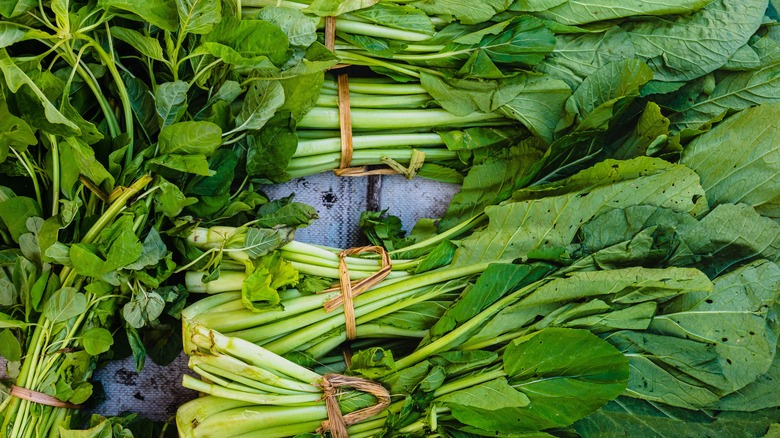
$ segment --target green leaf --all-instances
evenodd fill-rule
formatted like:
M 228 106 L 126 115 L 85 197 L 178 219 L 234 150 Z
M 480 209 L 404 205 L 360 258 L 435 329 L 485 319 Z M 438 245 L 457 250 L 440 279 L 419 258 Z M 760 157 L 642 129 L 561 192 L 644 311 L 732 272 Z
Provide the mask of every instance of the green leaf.
M 522 91 L 500 108 L 500 112 L 508 117 L 518 120 L 537 136 L 549 143 L 553 141 L 553 136 L 557 123 L 564 115 L 564 106 L 572 91 L 565 82 L 545 75 L 540 76 L 534 75 L 528 75 Z
M 94 356 L 101 354 L 109 350 L 114 341 L 112 335 L 107 329 L 99 327 L 93 327 L 83 332 L 81 336 L 81 342 L 86 352 L 91 355 Z
M 54 125 L 62 125 L 66 128 L 71 130 L 75 133 L 79 132 L 78 126 L 61 113 L 53 104 L 46 95 L 30 77 L 15 64 L 5 48 L 0 49 L 0 70 L 3 74 L 7 85 L 10 90 L 15 93 L 25 84 L 43 107 L 45 118 L 48 122 Z
M 159 180 L 158 189 L 154 194 L 155 209 L 168 217 L 176 217 L 187 206 L 198 202 L 197 198 L 188 197 L 183 194 L 179 187 L 158 176 Z
M 443 241 L 426 255 L 423 259 L 417 266 L 414 271 L 415 274 L 424 272 L 448 265 L 449 265 L 453 258 L 457 247 L 456 245 L 449 241 Z
M 105 261 L 97 255 L 97 250 L 93 245 L 89 245 L 77 243 L 70 246 L 69 257 L 74 267 L 75 271 L 83 275 L 95 278 L 100 278 L 103 273 L 107 271 L 104 267 Z
M 241 287 L 242 304 L 248 309 L 256 312 L 276 307 L 281 301 L 277 290 L 291 286 L 295 286 L 299 280 L 298 271 L 288 262 L 282 258 L 277 252 L 263 257 L 259 265 L 252 274 L 245 279 Z
M 66 321 L 87 311 L 87 301 L 85 295 L 77 291 L 77 289 L 70 287 L 63 287 L 47 299 L 43 309 L 43 313 L 46 318 L 53 323 Z
M 216 125 L 210 122 L 202 121 L 189 121 L 185 122 L 179 122 L 163 127 L 159 135 L 159 145 L 160 153 L 165 154 L 199 154 L 209 156 L 222 144 L 222 130 Z
M 638 57 L 645 59 L 655 73 L 655 79 L 666 81 L 690 80 L 705 75 L 724 65 L 740 47 L 744 45 L 760 26 L 767 4 L 766 0 L 751 0 L 740 2 L 734 2 L 726 0 L 715 0 L 702 9 L 689 15 L 681 15 L 676 17 L 648 18 L 641 21 L 625 22 L 621 27 L 629 33 Z
M 383 3 L 377 3 L 370 7 L 363 9 L 352 11 L 351 15 L 375 24 L 395 29 L 421 33 L 431 35 L 435 34 L 435 29 L 430 17 L 418 8 L 406 5 L 401 5 L 381 2 Z
M 767 373 L 760 376 L 754 381 L 741 389 L 726 396 L 705 408 L 721 411 L 731 411 L 752 412 L 764 409 L 775 408 L 780 405 L 780 355 L 776 354 L 773 362 Z
M 125 325 L 128 341 L 129 342 L 136 367 L 136 371 L 140 373 L 144 366 L 147 355 L 146 349 L 137 330 L 129 325 Z
M 185 34 L 195 34 L 202 35 L 209 34 L 217 23 L 219 23 L 222 18 L 221 2 L 217 1 L 201 0 L 176 0 L 176 6 L 180 23 L 179 32 Z
M 524 406 L 517 405 L 491 413 L 490 404 L 477 411 L 469 407 L 450 405 L 454 417 L 460 421 L 483 430 L 507 433 L 534 431 L 556 427 L 565 427 L 595 411 L 608 401 L 614 399 L 624 390 L 629 372 L 627 359 L 614 348 L 588 331 L 582 330 L 550 328 L 512 341 L 507 347 L 503 355 L 504 370 L 510 387 L 524 394 L 531 403 Z M 501 398 L 488 398 L 494 404 Z
M 566 102 L 567 119 L 560 122 L 558 128 L 564 128 L 574 124 L 579 131 L 599 130 L 605 130 L 613 117 L 619 115 L 626 102 L 639 95 L 639 88 L 653 78 L 653 71 L 641 61 L 631 59 L 608 64 L 598 69 L 585 79 Z
M 23 151 L 27 149 L 27 146 L 37 144 L 37 140 L 31 127 L 22 119 L 11 114 L 5 101 L 0 92 L 0 164 L 7 158 L 10 146 L 14 148 L 18 151 Z
M 487 21 L 497 14 L 506 10 L 512 4 L 512 0 L 485 0 L 477 2 L 465 3 L 461 1 L 453 0 L 428 0 L 413 2 L 412 6 L 416 7 L 424 11 L 430 15 L 453 15 L 456 19 L 464 24 L 472 24 L 481 23 Z
M 690 167 L 701 176 L 701 182 L 711 206 L 727 203 L 745 203 L 752 206 L 761 214 L 774 218 L 780 218 L 780 179 L 776 178 L 780 170 L 780 145 L 776 140 L 780 134 L 780 104 L 771 104 L 747 109 L 725 120 L 712 129 L 693 140 L 683 151 L 681 162 Z M 741 145 L 737 150 L 734 145 Z
M 459 193 L 454 196 L 446 212 L 439 225 L 440 230 L 448 229 L 483 212 L 487 206 L 496 204 L 509 198 L 513 191 L 527 184 L 536 174 L 538 167 L 534 164 L 541 159 L 543 152 L 540 148 L 539 141 L 529 140 L 509 149 L 501 150 L 481 163 L 473 166 L 466 175 Z
M 651 436 L 661 438 L 739 437 L 770 437 L 773 435 L 764 435 L 773 423 L 780 421 L 780 414 L 776 408 L 747 413 L 731 412 L 710 412 L 681 409 L 659 403 L 652 403 L 623 396 L 611 402 L 594 414 L 576 423 L 573 427 L 582 438 L 619 438 L 629 436 Z
M 69 430 L 60 425 L 59 427 L 59 436 L 62 438 L 112 438 L 113 436 L 111 423 L 107 419 L 103 419 L 99 423 L 85 430 Z
M 214 171 L 210 170 L 208 160 L 206 156 L 202 154 L 178 155 L 180 154 L 169 154 L 156 157 L 148 161 L 148 164 L 163 167 L 181 172 L 194 174 L 204 176 L 209 176 L 214 175 Z
M 663 206 L 679 211 L 697 213 L 703 209 L 703 193 L 696 174 L 685 166 L 673 165 L 663 161 L 645 157 L 627 161 L 606 160 L 574 176 L 560 182 L 515 192 L 514 202 L 485 208 L 490 221 L 487 228 L 463 239 L 453 261 L 453 266 L 462 266 L 487 261 L 510 260 L 527 255 L 530 251 L 547 248 L 566 247 L 572 243 L 581 224 L 600 214 L 610 210 L 640 204 Z M 659 186 L 667 189 L 659 191 Z
M 297 133 L 291 128 L 294 124 L 291 118 L 280 115 L 273 118 L 259 133 L 248 135 L 246 140 L 247 148 L 246 171 L 248 175 L 266 178 L 276 182 L 282 182 L 290 179 L 286 169 L 297 148 L 298 140 Z
M 138 238 L 133 230 L 133 221 L 131 216 L 123 216 L 108 228 L 104 229 L 101 235 L 101 239 L 100 250 L 106 255 L 106 260 L 103 267 L 104 273 L 116 270 L 132 263 L 139 259 L 142 253 L 142 245 Z
M 519 431 L 511 426 L 515 418 L 524 416 L 524 408 L 528 407 L 531 402 L 525 394 L 510 386 L 506 379 L 499 378 L 444 395 L 438 399 L 449 407 L 452 411 L 453 416 L 463 423 L 476 426 L 490 430 L 506 430 Z
M 0 331 L 0 356 L 12 362 L 20 360 L 22 355 L 21 345 L 16 337 L 10 329 L 7 328 Z M 2 325 L 1 321 L 0 325 Z
M 156 292 L 144 292 L 135 294 L 132 300 L 127 303 L 123 306 L 122 313 L 123 318 L 130 327 L 138 329 L 153 323 L 163 312 L 165 305 L 164 299 Z
M 122 70 L 120 74 L 127 90 L 133 112 L 138 122 L 139 128 L 143 130 L 149 139 L 160 130 L 160 124 L 157 115 L 154 97 L 144 81 Z
M 298 10 L 285 7 L 265 7 L 258 12 L 255 18 L 272 23 L 279 27 L 287 36 L 290 45 L 304 48 L 309 46 L 317 40 L 317 25 L 319 20 L 315 18 L 307 16 L 302 12 Z
M 220 55 L 213 50 L 218 49 L 220 53 L 228 49 L 235 53 L 234 59 L 225 60 L 231 63 L 244 59 L 248 60 L 254 59 L 253 63 L 258 62 L 265 58 L 274 66 L 282 66 L 290 56 L 289 48 L 290 42 L 282 29 L 272 23 L 261 20 L 247 19 L 239 19 L 226 16 L 215 26 L 213 31 L 203 37 L 204 47 L 217 57 Z M 222 49 L 217 48 L 222 45 Z
M 686 340 L 693 340 L 709 346 L 707 355 L 689 364 L 679 365 L 675 368 L 715 388 L 723 395 L 739 390 L 768 371 L 774 359 L 776 343 L 780 330 L 769 322 L 774 316 L 770 309 L 780 294 L 780 267 L 772 262 L 757 261 L 714 279 L 714 290 L 681 296 L 665 307 L 664 315 L 657 315 L 649 328 L 650 332 Z M 662 359 L 673 365 L 676 358 Z M 671 347 L 676 344 L 666 341 Z M 706 358 L 707 362 L 698 362 Z
M 538 65 L 537 69 L 550 75 L 551 77 L 565 81 L 568 85 L 574 89 L 586 78 L 598 69 L 610 63 L 636 57 L 635 50 L 628 33 L 615 26 L 608 29 L 602 33 L 575 34 L 569 35 L 558 35 L 556 39 L 555 50 Z M 609 51 L 603 48 L 609 46 Z
M 164 61 L 165 59 L 162 48 L 158 40 L 152 37 L 146 36 L 137 31 L 126 28 L 114 26 L 109 29 L 112 36 L 128 44 L 137 50 L 143 55 L 158 61 Z M 128 77 L 127 73 L 124 74 Z
M 230 132 L 233 133 L 248 130 L 254 130 L 261 129 L 284 103 L 285 96 L 283 87 L 278 81 L 255 81 L 249 88 L 244 98 L 244 101 L 240 111 L 236 118 L 236 127 Z
M 178 21 L 175 7 L 173 3 L 167 0 L 146 0 L 142 1 L 126 0 L 98 0 L 97 6 L 109 10 L 117 10 L 129 12 L 135 15 L 121 14 L 124 17 L 140 21 L 148 22 L 155 26 L 167 31 L 172 32 L 176 31 L 178 27 Z
M 555 0 L 520 0 L 512 3 L 509 9 L 513 11 L 524 12 L 536 12 L 536 16 L 552 20 L 568 25 L 577 25 L 590 23 L 598 21 L 611 20 L 636 16 L 661 16 L 666 15 L 689 14 L 698 10 L 710 3 L 713 0 L 683 0 L 672 3 L 661 1 L 597 1 L 589 0 L 574 2 Z
M 164 127 L 172 124 L 179 120 L 185 112 L 187 107 L 186 96 L 189 86 L 184 81 L 177 81 L 173 82 L 166 82 L 158 85 L 155 91 L 154 98 L 156 111 L 161 120 L 161 126 Z
M 308 7 L 303 10 L 306 13 L 310 13 L 319 16 L 337 16 L 349 12 L 369 7 L 377 3 L 378 0 L 313 0 Z
M 284 90 L 284 103 L 278 109 L 278 111 L 290 111 L 294 120 L 299 121 L 308 111 L 314 107 L 320 95 L 321 88 L 324 81 L 324 75 L 318 72 L 313 74 L 296 76 L 292 78 L 286 79 L 280 81 Z
M 158 264 L 164 257 L 167 252 L 167 247 L 160 237 L 159 233 L 155 228 L 151 228 L 148 233 L 142 245 L 142 252 L 140 257 L 132 263 L 125 266 L 126 269 L 137 270 L 150 266 Z
M 35 200 L 22 196 L 16 196 L 0 202 L 0 224 L 5 224 L 12 238 L 15 242 L 19 242 L 20 236 L 28 232 L 27 224 L 27 220 L 32 217 L 41 217 L 40 207 Z
M 0 3 L 0 15 L 6 18 L 12 18 L 23 14 L 29 10 L 34 8 L 39 4 L 35 1 L 31 0 L 6 0 L 1 2 Z
M 67 137 L 59 144 L 63 155 L 70 155 L 78 169 L 79 173 L 84 176 L 96 185 L 100 186 L 106 183 L 104 187 L 110 191 L 114 185 L 114 178 L 99 161 L 95 158 L 95 150 L 78 138 L 72 137 Z
M 261 257 L 291 241 L 293 237 L 293 231 L 289 228 L 284 227 L 275 229 L 265 228 L 248 228 L 244 246 L 246 253 L 252 258 L 256 258 Z

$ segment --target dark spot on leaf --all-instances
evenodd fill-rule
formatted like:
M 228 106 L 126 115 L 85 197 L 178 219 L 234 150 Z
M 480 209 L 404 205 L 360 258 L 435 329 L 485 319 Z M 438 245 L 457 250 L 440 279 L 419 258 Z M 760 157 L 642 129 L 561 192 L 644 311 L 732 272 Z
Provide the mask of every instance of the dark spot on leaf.
M 713 302 L 713 300 L 711 299 L 706 299 L 705 302 L 709 304 L 712 304 Z
M 732 364 L 732 360 L 727 358 L 726 362 L 730 365 Z
M 701 197 L 701 195 L 695 194 L 692 198 L 692 203 L 696 204 Z
M 722 337 L 722 342 L 727 342 L 728 340 L 728 338 L 724 337 L 723 339 Z
M 751 331 L 750 330 L 749 335 L 753 336 L 754 334 L 755 336 L 755 332 Z

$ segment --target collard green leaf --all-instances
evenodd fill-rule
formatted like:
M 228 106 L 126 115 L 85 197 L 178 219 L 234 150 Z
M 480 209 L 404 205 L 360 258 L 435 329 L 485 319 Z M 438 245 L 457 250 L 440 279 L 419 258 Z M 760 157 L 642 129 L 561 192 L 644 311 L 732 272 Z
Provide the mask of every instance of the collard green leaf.
M 778 422 L 780 415 L 775 408 L 748 413 L 728 412 L 709 412 L 681 409 L 659 403 L 652 403 L 627 397 L 619 397 L 592 415 L 574 424 L 574 429 L 582 438 L 616 438 L 628 436 L 650 436 L 662 438 L 693 438 L 722 436 L 747 438 L 764 436 L 771 424 Z
M 629 372 L 627 359 L 614 348 L 588 331 L 582 330 L 551 328 L 512 341 L 503 353 L 503 364 L 507 379 L 512 388 L 525 394 L 530 402 L 527 407 L 507 412 L 500 416 L 492 416 L 483 418 L 466 416 L 461 408 L 452 406 L 454 417 L 465 423 L 489 431 L 512 433 L 567 426 L 595 411 L 608 401 L 614 399 L 624 390 Z
M 722 398 L 706 408 L 721 411 L 729 411 L 752 412 L 763 409 L 776 408 L 780 405 L 780 355 L 775 354 L 775 358 L 770 368 L 767 373 L 760 376 L 754 381 L 741 389 Z
M 472 167 L 464 180 L 460 192 L 455 195 L 439 225 L 440 230 L 448 229 L 483 212 L 487 206 L 496 204 L 509 198 L 512 192 L 528 183 L 536 175 L 535 163 L 541 159 L 543 153 L 538 145 L 533 140 L 529 140 L 507 150 L 501 150 L 493 157 L 488 158 L 483 162 Z
M 310 109 L 314 107 L 319 97 L 324 77 L 323 73 L 312 73 L 314 74 L 296 76 L 288 79 L 284 79 L 280 81 L 284 90 L 284 103 L 278 109 L 278 111 L 289 111 L 296 121 L 301 119 Z
M 104 261 L 101 257 L 97 255 L 97 250 L 93 245 L 89 245 L 77 243 L 70 246 L 69 256 L 77 273 L 87 276 L 98 278 L 105 272 L 104 267 Z
M 522 418 L 530 403 L 528 396 L 514 388 L 502 377 L 445 395 L 437 400 L 446 404 L 452 411 L 453 416 L 463 423 L 480 427 L 488 430 L 513 431 L 519 431 L 515 428 L 516 418 Z
M 564 104 L 571 94 L 571 90 L 565 82 L 545 75 L 527 75 L 523 90 L 512 99 L 500 108 L 501 113 L 519 121 L 537 136 L 549 143 L 553 141 L 554 132 L 557 124 L 564 114 Z
M 84 331 L 81 336 L 81 342 L 86 352 L 93 356 L 103 353 L 109 350 L 114 341 L 112 335 L 107 329 L 100 327 L 94 327 Z
M 144 81 L 127 73 L 123 69 L 120 73 L 126 88 L 132 109 L 138 122 L 139 128 L 145 132 L 148 138 L 155 134 L 159 131 L 160 125 L 157 115 L 157 111 L 154 97 Z
M 615 208 L 623 208 L 640 204 L 663 206 L 679 211 L 699 213 L 703 208 L 703 193 L 696 174 L 685 166 L 674 165 L 650 158 L 642 157 L 624 162 L 607 160 L 566 180 L 556 183 L 516 192 L 514 196 L 515 202 L 485 208 L 490 221 L 487 228 L 463 239 L 453 261 L 453 265 L 460 266 L 486 261 L 509 260 L 525 256 L 531 251 L 540 249 L 565 247 L 571 244 L 580 226 L 595 216 Z M 658 187 L 668 188 L 659 191 Z
M 30 0 L 10 0 L 6 1 L 0 2 L 0 15 L 6 18 L 12 18 L 20 15 L 33 8 L 37 6 L 37 2 Z
M 202 154 L 191 154 L 187 155 L 171 154 L 166 154 L 154 158 L 148 161 L 150 165 L 163 167 L 181 172 L 204 176 L 209 176 L 214 175 L 214 171 L 210 170 L 208 160 L 206 156 Z
M 179 33 L 185 33 L 203 35 L 211 32 L 216 24 L 219 23 L 222 17 L 222 3 L 218 1 L 200 0 L 176 0 L 176 8 L 178 13 L 179 23 Z
M 172 32 L 177 30 L 178 26 L 178 20 L 174 3 L 167 0 L 146 0 L 142 1 L 126 0 L 99 0 L 96 6 L 115 12 L 120 11 L 132 13 L 128 14 L 122 13 L 121 16 L 139 21 L 145 21 L 164 30 Z
M 186 110 L 187 106 L 186 102 L 189 86 L 184 81 L 177 81 L 173 82 L 166 82 L 158 85 L 154 93 L 155 106 L 157 113 L 161 120 L 161 126 L 164 127 L 173 124 L 181 118 Z
M 337 16 L 349 12 L 369 7 L 377 3 L 378 0 L 313 0 L 304 11 L 318 16 Z
M 64 322 L 87 311 L 87 303 L 86 296 L 82 293 L 78 292 L 77 289 L 70 287 L 64 287 L 57 291 L 47 299 L 43 309 L 43 313 L 46 318 L 53 323 Z
M 610 63 L 635 57 L 635 49 L 627 33 L 615 25 L 602 33 L 594 33 L 563 35 L 557 35 L 554 51 L 537 66 L 538 70 L 546 73 L 554 78 L 562 80 L 574 89 L 587 77 L 596 70 Z
M 63 155 L 69 155 L 72 159 L 77 168 L 80 175 L 82 175 L 98 186 L 103 186 L 109 191 L 113 189 L 114 183 L 114 178 L 99 161 L 95 158 L 95 150 L 78 138 L 74 137 L 67 137 L 60 144 Z
M 672 3 L 661 1 L 598 1 L 588 0 L 575 2 L 555 0 L 521 0 L 513 2 L 509 9 L 513 11 L 526 12 L 536 12 L 536 16 L 552 20 L 568 25 L 578 25 L 607 20 L 612 20 L 636 16 L 657 16 L 683 14 L 689 14 L 698 10 L 710 3 L 713 0 L 685 0 Z
M 269 203 L 265 204 L 258 209 L 258 218 L 256 222 L 256 226 L 269 228 L 290 227 L 294 228 L 305 227 L 311 224 L 318 216 L 316 210 L 312 207 L 308 205 L 296 202 L 288 202 L 275 209 L 273 203 Z
M 680 297 L 666 307 L 663 315 L 657 315 L 649 328 L 651 332 L 683 339 L 688 339 L 709 345 L 716 360 L 708 362 L 707 370 L 691 376 L 716 388 L 723 395 L 740 389 L 768 371 L 774 359 L 779 328 L 770 321 L 775 317 L 770 310 L 780 294 L 780 267 L 772 262 L 757 261 L 714 279 L 715 290 Z M 699 363 L 691 363 L 691 369 L 703 366 Z
M 165 61 L 162 48 L 158 40 L 152 37 L 146 36 L 137 31 L 127 28 L 114 26 L 110 28 L 111 35 L 116 38 L 127 43 L 137 50 L 143 55 L 158 61 Z
M 297 284 L 299 279 L 298 272 L 292 265 L 281 257 L 279 253 L 274 253 L 265 256 L 260 260 L 260 264 L 255 270 L 242 284 L 242 302 L 245 307 L 253 311 L 261 311 L 277 306 L 281 300 L 278 294 L 278 290 Z
M 686 99 L 672 108 L 676 111 L 669 116 L 676 130 L 689 129 L 698 129 L 712 120 L 719 115 L 730 110 L 741 110 L 759 104 L 773 103 L 778 101 L 777 91 L 780 86 L 780 48 L 777 42 L 766 36 L 757 41 L 752 50 L 762 61 L 761 65 L 747 71 L 725 72 L 716 76 L 716 84 L 710 93 L 702 93 L 692 102 Z
M 618 148 L 611 153 L 611 156 L 617 159 L 628 159 L 644 155 L 655 155 L 655 149 L 654 148 L 664 143 L 669 133 L 670 120 L 663 115 L 659 106 L 653 102 L 648 102 L 644 110 L 637 121 L 636 126 L 628 138 L 622 141 Z
M 159 149 L 161 154 L 199 154 L 207 156 L 211 155 L 222 143 L 222 131 L 217 125 L 210 122 L 202 121 L 189 121 L 185 122 L 179 122 L 163 127 L 159 135 Z
M 453 0 L 427 0 L 412 3 L 412 5 L 424 11 L 430 15 L 451 15 L 464 24 L 472 24 L 481 23 L 487 21 L 497 14 L 506 10 L 512 2 L 511 0 L 486 0 L 478 2 L 469 3 Z
M 411 6 L 388 3 L 378 3 L 368 8 L 353 11 L 351 15 L 368 21 L 372 23 L 391 28 L 432 35 L 434 34 L 434 26 L 429 16 L 419 9 Z
M 318 19 L 307 16 L 299 10 L 283 7 L 267 7 L 262 9 L 257 13 L 256 18 L 272 23 L 276 25 L 286 33 L 290 46 L 307 47 L 317 40 L 317 29 Z
M 262 128 L 273 116 L 278 109 L 284 104 L 285 98 L 284 87 L 277 81 L 255 81 L 249 88 L 244 98 L 244 101 L 240 111 L 236 118 L 236 127 L 230 132 L 238 132 L 246 130 L 257 130 Z
M 707 195 L 707 199 L 711 206 L 726 203 L 745 203 L 752 206 L 762 215 L 780 219 L 780 146 L 776 140 L 780 134 L 780 104 L 767 104 L 745 110 L 725 120 L 709 131 L 693 140 L 683 151 L 681 162 L 690 167 L 701 175 L 701 183 Z
M 134 262 L 125 266 L 126 269 L 137 270 L 159 263 L 165 255 L 168 249 L 155 228 L 151 228 L 143 242 L 141 256 Z
M 761 23 L 767 4 L 767 0 L 752 0 L 740 2 L 734 2 L 726 0 L 715 0 L 702 9 L 689 15 L 681 15 L 676 17 L 650 18 L 640 21 L 626 22 L 620 26 L 629 33 L 638 57 L 645 60 L 655 73 L 655 79 L 667 81 L 689 80 L 702 76 L 719 68 L 726 63 L 739 48 L 745 44 L 758 28 Z
M 261 228 L 248 228 L 244 245 L 245 250 L 250 257 L 254 258 L 261 257 L 291 241 L 293 237 L 293 231 L 289 228 L 284 227 L 275 229 Z
M 629 59 L 610 63 L 596 70 L 581 83 L 566 102 L 566 108 L 567 118 L 559 123 L 558 128 L 565 128 L 571 124 L 575 125 L 577 130 L 585 131 L 606 129 L 613 117 L 619 115 L 626 102 L 639 95 L 639 88 L 653 78 L 653 71 L 645 64 L 639 60 Z

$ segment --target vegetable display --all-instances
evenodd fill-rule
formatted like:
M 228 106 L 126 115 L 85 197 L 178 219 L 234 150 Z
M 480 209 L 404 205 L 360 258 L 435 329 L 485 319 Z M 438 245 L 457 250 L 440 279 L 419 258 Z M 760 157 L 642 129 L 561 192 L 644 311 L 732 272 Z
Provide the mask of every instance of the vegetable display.
M 435 437 L 522 436 L 771 436 L 780 427 L 777 348 L 780 283 L 780 21 L 776 2 L 765 0 L 622 1 L 504 0 L 461 2 L 446 0 L 53 1 L 0 3 L 0 348 L 10 379 L 0 392 L 0 437 L 152 436 L 133 416 L 108 419 L 81 415 L 98 394 L 91 375 L 104 360 L 131 354 L 140 372 L 147 358 L 166 364 L 184 350 L 197 377 L 185 376 L 183 385 L 204 395 L 181 406 L 175 422 L 180 436 L 219 436 L 228 426 L 235 436 Z M 270 201 L 261 191 L 265 185 L 326 171 L 349 175 L 352 166 L 461 184 L 442 218 L 421 220 L 407 235 L 391 212 L 364 212 L 360 223 L 371 247 L 340 249 L 296 241 L 294 231 L 319 219 L 316 210 L 289 197 Z M 347 95 L 350 127 L 343 125 Z

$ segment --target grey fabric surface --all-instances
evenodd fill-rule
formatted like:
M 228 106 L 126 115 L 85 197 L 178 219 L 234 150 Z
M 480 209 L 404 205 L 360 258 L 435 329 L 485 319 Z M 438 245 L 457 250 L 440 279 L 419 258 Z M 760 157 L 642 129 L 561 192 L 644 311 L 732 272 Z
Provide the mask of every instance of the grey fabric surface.
M 458 186 L 436 182 L 419 178 L 409 181 L 400 176 L 383 176 L 372 189 L 367 178 L 339 178 L 329 174 L 321 174 L 266 188 L 265 192 L 273 199 L 295 193 L 295 200 L 316 207 L 320 217 L 311 227 L 297 231 L 296 240 L 343 248 L 363 244 L 359 228 L 360 213 L 372 203 L 394 215 L 399 216 L 409 231 L 420 217 L 441 217 Z M 141 374 L 136 373 L 132 359 L 112 362 L 96 373 L 95 378 L 101 381 L 106 392 L 106 399 L 95 411 L 104 415 L 116 415 L 124 411 L 137 412 L 144 416 L 158 420 L 165 420 L 174 415 L 178 405 L 196 396 L 194 392 L 180 387 L 181 375 L 188 370 L 186 356 L 182 356 L 168 367 L 160 367 L 147 360 L 146 366 Z

